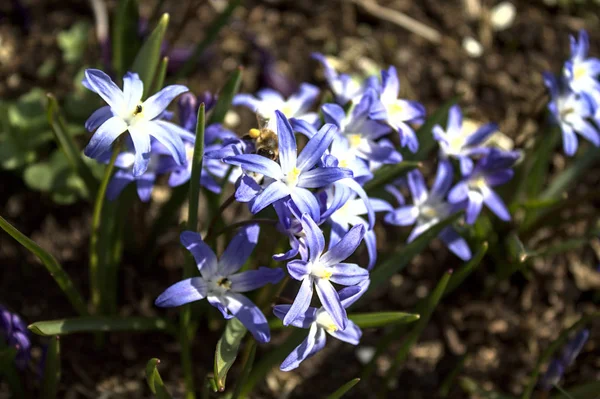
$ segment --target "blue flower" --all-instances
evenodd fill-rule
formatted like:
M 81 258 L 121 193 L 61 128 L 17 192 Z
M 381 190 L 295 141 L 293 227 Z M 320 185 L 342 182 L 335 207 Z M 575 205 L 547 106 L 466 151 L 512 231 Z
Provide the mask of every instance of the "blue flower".
M 167 148 L 170 153 L 179 164 L 185 164 L 185 149 L 181 136 L 187 134 L 182 128 L 170 122 L 159 120 L 169 103 L 178 95 L 188 90 L 185 86 L 179 85 L 168 86 L 142 102 L 143 83 L 137 74 L 129 72 L 124 77 L 123 92 L 118 88 L 108 75 L 97 69 L 87 69 L 82 84 L 87 88 L 101 96 L 109 104 L 94 112 L 86 122 L 85 126 L 90 132 L 96 130 L 84 151 L 88 157 L 97 158 L 103 154 L 110 151 L 112 143 L 122 134 L 128 130 L 134 147 L 135 159 L 133 166 L 133 174 L 137 177 L 141 176 L 146 170 L 149 162 L 151 147 L 151 136 Z
M 302 282 L 300 289 L 295 299 L 283 321 L 284 325 L 288 325 L 306 312 L 313 296 L 313 286 L 316 286 L 317 294 L 323 306 L 331 316 L 339 329 L 344 329 L 348 322 L 345 310 L 341 303 L 337 292 L 332 283 L 348 286 L 356 285 L 370 277 L 367 270 L 355 264 L 341 262 L 350 256 L 356 249 L 362 240 L 366 230 L 362 224 L 355 226 L 325 253 L 325 243 L 323 232 L 308 214 L 303 214 L 301 221 L 306 245 L 308 249 L 308 258 L 301 260 L 293 260 L 287 264 L 288 271 L 292 278 Z
M 291 323 L 294 327 L 309 329 L 307 338 L 287 356 L 279 368 L 283 371 L 289 371 L 298 367 L 300 363 L 323 349 L 326 343 L 326 334 L 329 334 L 335 338 L 353 345 L 357 345 L 363 333 L 356 324 L 349 320 L 345 328 L 339 328 L 334 319 L 323 306 L 318 309 L 313 307 L 309 307 Z M 343 308 L 346 309 L 362 296 L 369 286 L 369 281 L 365 280 L 358 285 L 344 288 L 338 292 L 340 302 Z M 274 314 L 280 319 L 285 320 L 293 305 L 276 305 L 274 308 Z
M 413 200 L 413 204 L 400 207 L 387 214 L 384 219 L 386 223 L 402 226 L 408 226 L 417 223 L 408 238 L 409 243 L 434 225 L 442 221 L 456 211 L 458 207 L 445 201 L 445 197 L 452 184 L 453 174 L 452 166 L 448 160 L 439 162 L 435 180 L 429 193 L 422 174 L 419 170 L 413 170 L 408 173 L 408 184 Z M 467 243 L 452 227 L 446 227 L 440 232 L 439 237 L 452 252 L 465 261 L 470 259 L 472 255 Z M 388 186 L 388 191 L 394 195 L 398 194 L 393 186 Z M 404 200 L 401 196 L 397 196 L 398 202 L 404 205 Z
M 346 157 L 339 159 L 349 163 L 358 157 L 367 161 L 372 161 L 384 164 L 395 164 L 402 161 L 402 157 L 393 147 L 380 145 L 377 140 L 388 134 L 390 130 L 389 126 L 384 125 L 379 122 L 369 119 L 369 114 L 376 95 L 374 91 L 369 89 L 361 99 L 359 103 L 351 109 L 348 116 L 343 108 L 336 104 L 323 104 L 322 109 L 324 117 L 326 123 L 331 123 L 337 126 L 339 130 L 340 137 L 344 143 L 337 146 L 345 148 Z M 339 166 L 346 167 L 344 164 Z
M 367 88 L 377 86 L 376 78 L 361 79 L 357 76 L 353 76 L 348 74 L 339 74 L 323 54 L 317 53 L 313 53 L 312 58 L 320 62 L 324 69 L 324 74 L 330 88 L 334 95 L 336 103 L 343 105 L 347 104 L 350 101 L 358 102 Z
M 553 387 L 559 383 L 563 376 L 566 369 L 574 363 L 575 359 L 581 351 L 589 338 L 590 332 L 586 328 L 578 332 L 574 337 L 565 344 L 561 353 L 560 357 L 555 357 L 550 363 L 545 373 L 540 380 L 540 388 L 545 391 L 550 391 Z
M 280 111 L 276 111 L 276 118 L 279 149 L 279 163 L 257 154 L 243 154 L 224 158 L 224 162 L 241 167 L 247 171 L 261 174 L 266 177 L 261 192 L 257 194 L 251 206 L 252 213 L 256 213 L 278 200 L 291 196 L 293 203 L 297 206 L 301 213 L 309 213 L 314 219 L 318 219 L 320 213 L 318 203 L 312 192 L 307 189 L 322 187 L 344 178 L 353 176 L 350 170 L 333 167 L 327 168 L 315 167 L 330 144 L 337 130 L 333 125 L 327 124 L 313 137 L 309 140 L 302 152 L 297 156 L 296 139 L 288 120 Z
M 551 98 L 548 107 L 555 121 L 560 127 L 562 134 L 563 147 L 566 154 L 570 156 L 574 155 L 578 147 L 577 133 L 584 137 L 597 147 L 600 146 L 600 135 L 597 129 L 589 120 L 594 114 L 594 108 L 593 101 L 586 94 L 577 94 L 569 89 L 563 82 L 558 82 L 555 76 L 550 73 L 544 73 L 544 80 L 545 84 L 549 90 Z
M 318 121 L 318 114 L 309 111 L 319 95 L 319 88 L 310 84 L 305 83 L 301 84 L 298 92 L 286 99 L 281 94 L 274 90 L 270 89 L 265 89 L 259 90 L 255 96 L 248 94 L 237 94 L 231 104 L 244 106 L 257 113 L 267 120 L 271 121 L 275 116 L 275 111 L 279 111 L 288 118 L 294 117 L 299 119 L 303 119 L 312 124 Z
M 400 88 L 400 84 L 395 67 L 390 66 L 387 71 L 383 70 L 381 73 L 382 77 L 382 85 L 379 99 L 374 102 L 370 114 L 370 118 L 374 120 L 384 121 L 399 133 L 400 137 L 400 143 L 403 147 L 407 147 L 413 153 L 417 151 L 419 146 L 418 140 L 414 131 L 409 123 L 422 121 L 425 116 L 425 109 L 422 104 L 415 101 L 411 101 L 398 98 Z
M 20 370 L 26 368 L 31 356 L 31 345 L 29 333 L 27 327 L 20 316 L 7 310 L 4 306 L 0 305 L 0 333 L 3 337 L 7 346 L 15 348 L 17 350 L 15 358 L 15 364 Z
M 579 30 L 579 41 L 574 36 L 570 36 L 571 58 L 565 64 L 563 70 L 563 74 L 567 80 L 570 87 L 575 93 L 587 93 L 592 96 L 597 98 L 600 94 L 600 83 L 596 80 L 600 72 L 600 60 L 595 57 L 588 57 L 589 45 L 589 38 L 586 30 Z
M 508 222 L 511 218 L 509 212 L 501 198 L 491 189 L 493 187 L 504 184 L 513 178 L 514 172 L 511 168 L 521 155 L 515 151 L 507 152 L 492 148 L 489 153 L 479 160 L 469 175 L 463 177 L 463 180 L 453 187 L 448 196 L 449 203 L 459 204 L 466 200 L 466 220 L 468 224 L 473 224 L 482 210 L 484 202 L 489 209 L 501 219 Z
M 484 125 L 470 134 L 463 133 L 462 118 L 462 114 L 459 105 L 453 105 L 449 111 L 446 131 L 439 125 L 434 126 L 433 131 L 434 138 L 437 140 L 440 146 L 440 151 L 443 157 L 451 157 L 459 160 L 462 174 L 466 174 L 470 173 L 473 167 L 473 163 L 472 156 L 483 155 L 490 149 L 480 146 L 491 134 L 497 130 L 497 125 L 490 123 Z
M 380 199 L 367 197 L 366 194 L 357 199 L 357 194 L 349 187 L 336 182 L 332 188 L 326 191 L 326 202 L 325 211 L 321 217 L 322 221 L 327 220 L 331 225 L 331 230 L 329 247 L 336 245 L 349 230 L 351 226 L 361 225 L 365 225 L 365 232 L 364 241 L 366 245 L 369 257 L 369 262 L 367 269 L 372 269 L 376 262 L 377 258 L 376 236 L 373 230 L 374 218 L 370 213 L 387 211 L 388 212 L 393 210 L 390 204 Z M 370 220 L 368 221 L 363 218 L 366 214 Z
M 192 254 L 202 277 L 193 277 L 179 282 L 171 286 L 156 299 L 155 304 L 161 307 L 170 307 L 179 306 L 206 298 L 210 304 L 220 310 L 224 317 L 228 319 L 235 317 L 251 332 L 257 341 L 262 343 L 270 341 L 270 332 L 266 318 L 257 306 L 245 296 L 239 293 L 255 290 L 269 283 L 276 283 L 280 281 L 284 274 L 282 270 L 262 267 L 256 270 L 252 270 L 236 273 L 248 259 L 258 241 L 259 228 L 256 224 L 242 228 L 229 244 L 219 260 L 214 253 L 203 241 L 198 233 L 186 231 L 181 234 L 181 242 Z

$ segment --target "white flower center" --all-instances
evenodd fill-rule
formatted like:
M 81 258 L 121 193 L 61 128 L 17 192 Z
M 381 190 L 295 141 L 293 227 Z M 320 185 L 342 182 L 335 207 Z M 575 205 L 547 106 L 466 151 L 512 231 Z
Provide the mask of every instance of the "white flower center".
M 319 309 L 317 312 L 316 321 L 317 325 L 322 328 L 323 328 L 328 332 L 330 333 L 338 331 L 338 328 L 334 322 L 331 316 L 323 309 Z
M 479 176 L 469 181 L 468 186 L 472 189 L 480 190 L 483 188 L 487 187 L 487 183 L 484 177 L 483 176 Z
M 287 186 L 291 188 L 296 187 L 299 179 L 299 175 L 301 174 L 301 170 L 296 167 L 293 168 L 293 169 L 286 174 L 282 180 L 287 184 Z
M 318 262 L 310 263 L 309 266 L 309 271 L 310 275 L 321 279 L 329 280 L 333 273 L 326 267 L 317 261 Z
M 141 120 L 145 120 L 143 110 L 142 104 L 137 104 L 133 110 L 129 109 L 130 110 L 124 110 L 118 114 L 129 126 L 134 125 Z
M 231 289 L 231 281 L 226 277 L 219 276 L 215 276 L 207 281 L 208 287 L 208 295 L 220 296 L 225 293 Z

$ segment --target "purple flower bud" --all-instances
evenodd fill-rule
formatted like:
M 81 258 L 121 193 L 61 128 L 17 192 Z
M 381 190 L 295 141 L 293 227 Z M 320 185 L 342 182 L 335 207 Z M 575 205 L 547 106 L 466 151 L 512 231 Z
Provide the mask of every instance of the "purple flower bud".
M 542 390 L 546 391 L 550 391 L 554 385 L 558 384 L 564 373 L 564 368 L 560 361 L 554 358 L 549 365 L 545 373 L 540 382 L 540 386 Z
M 575 359 L 581 351 L 589 338 L 590 333 L 588 329 L 585 329 L 578 332 L 573 339 L 568 342 L 563 349 L 561 357 L 561 361 L 565 368 L 566 368 L 573 364 Z
M 178 105 L 180 125 L 185 129 L 189 131 L 194 131 L 196 123 L 199 104 L 197 97 L 193 94 L 188 92 L 181 95 L 178 101 Z
M 0 333 L 3 337 L 7 345 L 17 349 L 17 353 L 15 359 L 16 366 L 20 369 L 24 369 L 29 361 L 30 355 L 31 343 L 29 337 L 29 333 L 23 320 L 16 314 L 9 312 L 4 306 L 0 305 Z

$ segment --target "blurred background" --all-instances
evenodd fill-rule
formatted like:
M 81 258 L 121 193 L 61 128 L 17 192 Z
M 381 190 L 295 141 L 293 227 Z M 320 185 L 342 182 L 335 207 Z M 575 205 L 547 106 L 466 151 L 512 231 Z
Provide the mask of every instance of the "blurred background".
M 569 53 L 569 36 L 584 28 L 590 33 L 591 55 L 600 56 L 599 1 L 551 0 L 494 1 L 490 0 L 305 0 L 243 0 L 213 43 L 194 59 L 189 80 L 183 80 L 194 93 L 217 91 L 236 67 L 244 66 L 243 93 L 268 86 L 289 94 L 303 81 L 325 86 L 321 69 L 309 55 L 315 51 L 333 56 L 338 70 L 371 74 L 388 65 L 397 66 L 401 81 L 401 97 L 421 101 L 431 112 L 458 94 L 465 113 L 473 123 L 497 122 L 502 133 L 498 138 L 505 147 L 527 148 L 533 136 L 547 133 L 546 94 L 541 73 L 547 70 L 558 72 Z M 45 93 L 50 92 L 60 98 L 71 123 L 68 127 L 85 142 L 83 122 L 92 110 L 82 105 L 81 74 L 85 66 L 99 66 L 111 55 L 106 18 L 113 13 L 118 1 L 40 0 L 2 0 L 0 8 L 0 213 L 60 260 L 85 293 L 87 285 L 87 256 L 91 207 L 81 199 L 82 183 L 69 176 L 65 162 L 57 157 L 44 112 Z M 438 398 L 440 385 L 456 368 L 483 387 L 518 395 L 541 352 L 567 326 L 598 305 L 600 238 L 586 246 L 557 256 L 532 259 L 532 274 L 516 273 L 500 280 L 494 270 L 500 265 L 483 264 L 458 290 L 442 302 L 397 378 L 394 398 Z M 182 379 L 175 343 L 159 334 L 112 334 L 105 349 L 98 351 L 88 335 L 73 335 L 63 346 L 63 377 L 61 383 L 65 398 L 141 398 L 149 395 L 142 375 L 149 357 L 161 356 L 163 377 L 175 393 Z M 0 235 L 0 301 L 22 315 L 26 321 L 67 317 L 73 312 L 62 294 L 35 259 L 5 234 Z M 360 374 L 361 364 L 369 359 L 381 332 L 367 330 L 359 348 L 332 340 L 324 351 L 294 373 L 271 372 L 254 397 L 318 397 Z M 131 41 L 137 41 L 151 30 L 162 12 L 172 16 L 164 52 L 170 57 L 170 75 L 174 80 L 213 19 L 227 7 L 227 1 L 140 1 L 140 24 Z M 175 230 L 161 237 L 160 249 L 149 265 L 134 251 L 125 254 L 121 272 L 120 314 L 157 315 L 152 302 L 183 261 Z M 370 310 L 408 310 L 430 292 L 443 272 L 461 264 L 436 241 L 363 308 Z M 599 323 L 592 326 L 590 343 L 565 378 L 565 386 L 600 380 Z M 212 366 L 214 345 L 218 337 L 217 325 L 209 335 L 195 337 L 194 358 L 199 381 Z M 226 125 L 242 135 L 253 122 L 253 114 L 239 110 L 227 114 Z M 153 203 L 131 209 L 135 221 L 150 215 L 166 194 L 157 189 Z M 382 252 L 405 240 L 394 231 L 379 231 Z M 596 188 L 600 179 L 597 166 L 579 182 L 576 192 Z M 581 221 L 566 226 L 550 238 L 561 242 L 582 229 Z M 552 157 L 552 170 L 561 171 L 567 161 L 559 151 Z M 368 387 L 361 384 L 348 397 L 370 397 Z M 384 357 L 378 361 L 376 375 L 383 375 L 391 363 Z M 597 200 L 579 206 L 592 212 L 600 206 Z M 449 397 L 471 396 L 460 389 L 452 389 Z M 8 131 L 20 133 L 17 141 L 8 137 Z M 42 356 L 38 345 L 34 357 Z

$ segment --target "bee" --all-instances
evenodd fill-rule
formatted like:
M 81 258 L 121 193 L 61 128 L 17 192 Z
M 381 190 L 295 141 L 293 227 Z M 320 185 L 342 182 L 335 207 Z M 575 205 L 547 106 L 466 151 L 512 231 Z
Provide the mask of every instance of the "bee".
M 272 160 L 277 161 L 279 155 L 278 138 L 277 134 L 273 130 L 268 127 L 268 119 L 264 118 L 257 114 L 257 118 L 258 128 L 252 128 L 245 137 L 253 141 L 255 148 L 255 153 Z

